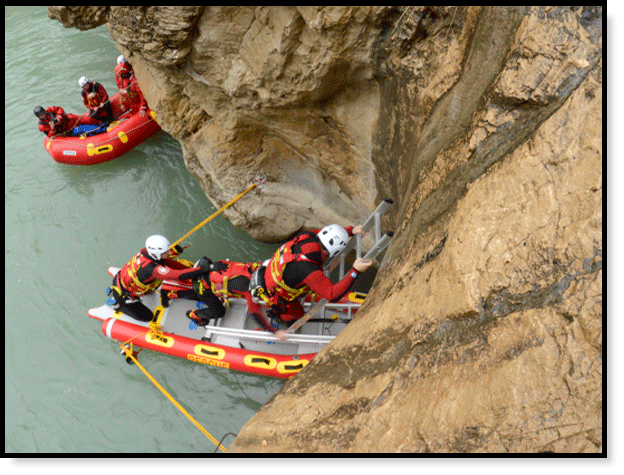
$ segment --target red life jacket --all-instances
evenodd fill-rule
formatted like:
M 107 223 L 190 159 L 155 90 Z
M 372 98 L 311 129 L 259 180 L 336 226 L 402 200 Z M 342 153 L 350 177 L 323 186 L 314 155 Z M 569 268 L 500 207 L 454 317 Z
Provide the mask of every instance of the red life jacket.
M 313 253 L 319 252 L 322 256 L 322 250 L 319 242 L 314 238 L 316 233 L 311 231 L 299 235 L 279 248 L 271 259 L 266 268 L 265 275 L 266 294 L 264 299 L 268 304 L 273 305 L 277 304 L 280 298 L 287 301 L 292 301 L 304 294 L 312 293 L 312 290 L 305 284 L 294 289 L 289 287 L 284 281 L 283 274 L 287 264 L 292 262 L 305 261 L 316 262 L 322 266 L 322 262 L 320 263 L 307 257 L 306 253 Z M 301 244 L 301 253 L 294 253 L 292 248 L 297 244 Z
M 91 84 L 92 86 L 90 91 L 88 92 L 83 89 L 82 94 L 84 103 L 87 107 L 92 108 L 96 107 L 108 100 L 108 95 L 102 85 L 94 81 Z
M 163 281 L 156 278 L 143 282 L 137 277 L 139 270 L 148 266 L 156 266 L 157 264 L 154 260 L 145 253 L 143 249 L 132 258 L 117 274 L 116 281 L 120 283 L 122 288 L 120 294 L 125 289 L 133 299 L 139 296 L 145 295 L 156 290 Z
M 114 72 L 117 84 L 119 89 L 124 89 L 135 79 L 133 70 L 128 63 L 120 63 L 115 67 Z M 126 75 L 128 77 L 122 77 L 122 75 Z
M 125 289 L 133 299 L 140 296 L 148 294 L 156 290 L 162 284 L 162 280 L 152 274 L 153 270 L 160 264 L 147 254 L 147 250 L 143 248 L 117 273 L 115 282 L 121 284 L 122 289 L 118 289 L 123 296 Z M 141 281 L 138 276 L 140 270 L 148 267 L 153 267 L 149 273 L 152 276 L 145 281 Z M 178 255 L 175 249 L 171 249 L 170 259 Z
M 123 100 L 131 103 L 139 100 L 139 95 L 136 87 L 130 87 L 136 84 L 136 79 L 132 73 L 128 69 L 124 67 L 124 63 L 118 65 L 115 69 L 116 82 L 122 98 Z M 130 74 L 130 77 L 122 78 L 121 73 Z
M 195 290 L 201 295 L 205 289 L 209 287 L 212 291 L 214 295 L 226 301 L 231 297 L 242 297 L 242 293 L 228 289 L 228 282 L 237 277 L 243 277 L 250 279 L 253 272 L 262 265 L 259 263 L 245 263 L 227 261 L 223 261 L 229 265 L 228 269 L 223 272 L 210 272 L 209 275 L 205 275 L 199 279 L 199 285 Z

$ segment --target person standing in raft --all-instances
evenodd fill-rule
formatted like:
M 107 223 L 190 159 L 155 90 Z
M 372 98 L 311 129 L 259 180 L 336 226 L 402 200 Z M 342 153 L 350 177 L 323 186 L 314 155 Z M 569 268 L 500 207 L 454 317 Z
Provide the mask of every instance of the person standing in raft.
M 271 318 L 277 318 L 284 323 L 294 322 L 305 314 L 299 298 L 308 294 L 314 293 L 330 302 L 339 300 L 347 293 L 359 274 L 365 271 L 372 265 L 372 261 L 359 258 L 354 262 L 352 268 L 341 281 L 335 284 L 324 274 L 323 267 L 325 259 L 334 257 L 345 248 L 351 236 L 363 233 L 361 226 L 344 228 L 334 224 L 318 230 L 301 231 L 297 236 L 280 247 L 266 265 L 259 269 L 259 283 L 256 274 L 253 278 L 252 293 L 266 302 L 269 307 L 267 314 Z
M 202 270 L 206 272 L 211 271 L 210 266 L 190 268 L 185 264 L 174 259 L 184 251 L 182 247 L 178 245 L 171 249 L 169 241 L 161 235 L 154 235 L 147 238 L 145 245 L 115 276 L 111 287 L 111 293 L 118 305 L 117 309 L 140 321 L 151 321 L 154 313 L 140 301 L 140 297 L 153 292 L 161 285 L 164 278 L 175 280 L 179 279 L 180 275 L 188 272 Z
M 73 114 L 66 114 L 63 108 L 56 106 L 52 106 L 45 109 L 41 106 L 36 106 L 33 111 L 35 116 L 40 120 L 38 126 L 40 131 L 50 137 L 68 132 L 78 125 L 90 124 L 89 125 L 100 123 L 88 116 L 85 117 Z
M 126 61 L 124 56 L 120 55 L 117 59 L 117 65 L 114 70 L 116 82 L 119 90 L 122 104 L 128 110 L 134 110 L 138 109 L 141 117 L 145 116 L 148 108 L 146 101 L 140 89 L 133 70 L 132 66 Z
M 82 89 L 81 93 L 84 104 L 90 111 L 89 115 L 94 119 L 104 122 L 111 122 L 116 120 L 110 104 L 108 95 L 104 87 L 95 81 L 91 81 L 86 76 L 82 76 L 79 80 L 79 84 Z
M 260 306 L 252 297 L 250 290 L 250 279 L 253 272 L 260 267 L 261 263 L 245 263 L 226 260 L 217 262 L 213 264 L 208 258 L 204 257 L 208 263 L 214 266 L 215 270 L 207 273 L 203 271 L 191 272 L 181 275 L 179 279 L 191 279 L 193 287 L 193 296 L 183 295 L 179 292 L 174 296 L 184 298 L 189 298 L 200 301 L 206 304 L 208 308 L 188 311 L 186 316 L 199 325 L 205 326 L 211 318 L 221 318 L 226 312 L 224 302 L 227 306 L 229 298 L 244 298 L 247 302 L 249 314 L 267 331 L 275 332 L 276 330 L 263 314 Z M 206 263 L 203 264 L 202 268 L 206 268 Z

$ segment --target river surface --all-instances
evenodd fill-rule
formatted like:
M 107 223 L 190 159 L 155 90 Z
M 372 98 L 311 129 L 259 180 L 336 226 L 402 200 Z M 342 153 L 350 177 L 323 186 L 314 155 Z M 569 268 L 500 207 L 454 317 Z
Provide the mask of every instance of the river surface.
M 56 163 L 45 151 L 33 107 L 57 105 L 72 113 L 84 113 L 78 80 L 83 74 L 101 83 L 111 95 L 117 91 L 113 72 L 119 53 L 105 26 L 84 32 L 67 28 L 47 17 L 47 6 L 5 7 L 5 447 L 5 453 L 212 453 L 216 447 L 134 366 L 127 365 L 119 354 L 118 345 L 102 335 L 99 322 L 88 317 L 87 309 L 104 304 L 106 287 L 110 285 L 107 266 L 123 266 L 142 246 L 150 234 L 162 234 L 175 241 L 216 210 L 185 167 L 179 142 L 161 131 L 119 159 L 93 166 L 73 166 Z M 237 433 L 247 420 L 283 385 L 284 381 L 214 368 L 144 350 L 140 362 L 201 425 L 218 440 L 229 432 Z M 193 261 L 204 255 L 217 259 L 256 261 L 268 258 L 277 246 L 256 242 L 219 215 L 185 242 L 192 246 L 181 256 Z M 223 441 L 226 448 L 233 439 L 230 435 Z

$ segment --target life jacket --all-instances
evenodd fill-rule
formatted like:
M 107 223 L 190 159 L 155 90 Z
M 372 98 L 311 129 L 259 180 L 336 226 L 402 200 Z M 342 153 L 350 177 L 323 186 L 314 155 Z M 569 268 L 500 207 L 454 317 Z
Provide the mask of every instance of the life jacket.
M 134 103 L 140 101 L 140 95 L 137 89 L 137 84 L 136 80 L 128 80 L 125 88 L 122 88 L 122 95 L 125 100 L 130 103 Z
M 55 133 L 61 133 L 67 129 L 67 117 L 63 109 L 59 107 L 49 107 L 45 109 L 48 117 L 45 121 L 39 120 L 40 131 L 42 126 L 46 131 L 45 133 L 49 133 L 51 130 L 49 123 L 51 120 L 55 120 Z
M 107 95 L 103 87 L 95 82 L 90 85 L 92 85 L 91 90 L 87 92 L 83 90 L 82 93 L 85 99 L 86 104 L 91 107 L 97 107 L 108 99 Z
M 162 280 L 155 277 L 149 279 L 145 282 L 141 281 L 138 276 L 139 270 L 151 266 L 154 268 L 160 264 L 149 256 L 146 249 L 142 249 L 118 272 L 115 278 L 115 285 L 120 284 L 121 288 L 117 287 L 121 295 L 129 294 L 132 299 L 144 295 L 148 294 L 154 291 L 162 284 Z M 178 253 L 172 248 L 170 258 L 175 257 Z
M 264 276 L 266 289 L 265 295 L 259 295 L 268 305 L 276 305 L 280 299 L 288 301 L 292 301 L 305 294 L 311 293 L 313 291 L 306 285 L 293 289 L 284 282 L 283 274 L 286 267 L 289 263 L 303 261 L 316 262 L 320 265 L 323 264 L 309 258 L 303 253 L 295 253 L 292 248 L 298 244 L 302 244 L 302 250 L 316 251 L 321 252 L 320 246 L 310 233 L 304 233 L 281 246 L 276 252 L 267 265 Z
M 141 250 L 117 273 L 115 282 L 121 285 L 120 292 L 122 295 L 128 293 L 132 299 L 155 291 L 162 282 L 160 279 L 153 279 L 147 282 L 143 282 L 139 280 L 138 275 L 139 270 L 150 265 L 154 266 L 158 264 L 154 260 Z
M 214 295 L 226 302 L 234 295 L 240 296 L 240 293 L 232 291 L 228 288 L 228 282 L 237 277 L 243 277 L 250 279 L 253 272 L 261 266 L 261 263 L 244 263 L 228 261 L 222 261 L 229 264 L 228 270 L 221 272 L 210 272 L 209 275 L 205 275 L 195 280 L 193 284 L 194 290 L 201 296 L 209 287 Z
M 116 81 L 117 85 L 122 97 L 129 102 L 134 102 L 138 99 L 139 95 L 137 89 L 134 85 L 137 81 L 132 71 L 125 67 L 125 63 L 124 63 L 118 65 L 115 69 Z M 130 76 L 125 78 L 121 77 L 122 73 L 130 74 Z
M 134 72 L 132 68 L 126 63 L 120 63 L 115 67 L 114 72 L 118 85 L 120 81 L 128 81 L 128 85 L 134 78 Z M 129 76 L 125 78 L 122 77 L 122 74 L 126 74 Z

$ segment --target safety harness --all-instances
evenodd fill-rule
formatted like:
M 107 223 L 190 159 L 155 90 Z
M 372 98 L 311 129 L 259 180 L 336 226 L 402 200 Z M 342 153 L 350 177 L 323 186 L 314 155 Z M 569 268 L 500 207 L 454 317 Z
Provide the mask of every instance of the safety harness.
M 302 236 L 284 244 L 279 248 L 269 262 L 267 266 L 259 268 L 252 276 L 250 280 L 250 290 L 253 297 L 261 299 L 268 305 L 273 305 L 277 304 L 280 298 L 287 301 L 292 301 L 298 298 L 304 294 L 310 293 L 311 289 L 305 284 L 302 287 L 294 289 L 288 286 L 284 281 L 283 274 L 287 264 L 292 262 L 303 261 L 315 262 L 302 253 L 294 253 L 292 248 L 301 241 L 308 238 L 308 236 Z M 268 266 L 268 273 L 266 270 Z
M 243 277 L 250 279 L 255 270 L 259 269 L 262 263 L 249 263 L 233 262 L 229 261 L 225 261 L 228 265 L 228 270 L 221 272 L 212 272 L 203 276 L 193 279 L 193 288 L 195 292 L 201 296 L 208 290 L 223 301 L 227 306 L 229 303 L 229 298 L 238 293 L 230 290 L 229 285 L 230 281 L 238 277 Z

